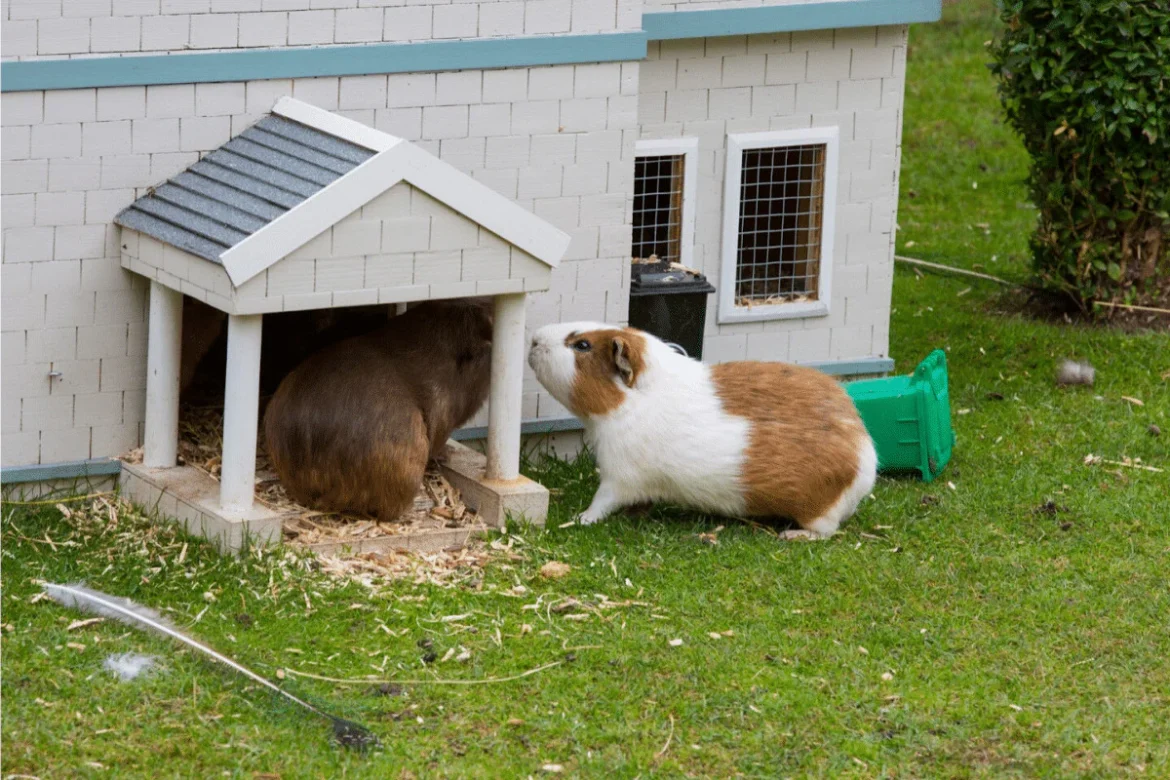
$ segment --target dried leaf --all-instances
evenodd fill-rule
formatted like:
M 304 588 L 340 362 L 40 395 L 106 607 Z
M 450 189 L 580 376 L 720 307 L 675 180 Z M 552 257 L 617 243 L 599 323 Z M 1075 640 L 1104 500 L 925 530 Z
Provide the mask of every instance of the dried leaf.
M 1145 402 L 1137 398 L 1123 395 L 1121 398 L 1131 404 L 1136 406 L 1143 407 Z
M 105 618 L 99 617 L 98 617 L 74 621 L 69 624 L 66 630 L 71 631 L 82 628 L 99 623 L 104 622 Z
M 549 579 L 559 579 L 567 575 L 571 572 L 571 567 L 569 564 L 557 561 L 549 561 L 543 565 L 539 571 L 540 576 Z
M 670 639 L 668 643 L 671 647 L 678 647 L 683 645 L 683 640 L 680 638 Z
M 551 607 L 551 612 L 559 614 L 575 610 L 581 607 L 581 602 L 574 598 L 570 597 L 556 604 Z

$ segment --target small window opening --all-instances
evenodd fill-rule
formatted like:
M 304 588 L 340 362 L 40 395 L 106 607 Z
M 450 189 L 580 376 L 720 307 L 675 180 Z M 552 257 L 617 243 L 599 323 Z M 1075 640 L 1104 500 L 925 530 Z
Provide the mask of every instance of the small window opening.
M 681 262 L 685 155 L 638 156 L 635 164 L 632 257 L 634 262 L 640 264 Z
M 735 287 L 736 305 L 753 306 L 817 301 L 820 270 L 824 203 L 826 148 L 824 144 L 802 145 L 747 149 L 742 151 L 742 160 Z

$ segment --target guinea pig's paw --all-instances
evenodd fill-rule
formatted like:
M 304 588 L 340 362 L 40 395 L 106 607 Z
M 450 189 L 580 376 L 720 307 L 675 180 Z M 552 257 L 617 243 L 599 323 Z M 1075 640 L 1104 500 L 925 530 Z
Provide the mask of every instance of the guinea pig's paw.
M 787 541 L 820 541 L 830 538 L 813 530 L 801 529 L 791 529 L 781 532 L 780 538 Z
M 574 522 L 578 525 L 586 526 L 595 524 L 602 519 L 600 516 L 593 515 L 587 511 L 578 515 L 574 518 Z

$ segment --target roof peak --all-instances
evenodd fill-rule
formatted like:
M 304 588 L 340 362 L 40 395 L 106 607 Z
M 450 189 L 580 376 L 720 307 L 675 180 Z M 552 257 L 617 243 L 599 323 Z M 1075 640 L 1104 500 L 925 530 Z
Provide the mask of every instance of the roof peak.
M 568 247 L 569 237 L 519 205 L 408 141 L 290 97 L 281 97 L 272 112 L 170 180 L 152 189 L 116 216 L 115 223 L 146 234 L 206 260 L 223 265 L 234 285 L 241 285 L 379 195 L 404 180 L 550 266 L 556 266 Z

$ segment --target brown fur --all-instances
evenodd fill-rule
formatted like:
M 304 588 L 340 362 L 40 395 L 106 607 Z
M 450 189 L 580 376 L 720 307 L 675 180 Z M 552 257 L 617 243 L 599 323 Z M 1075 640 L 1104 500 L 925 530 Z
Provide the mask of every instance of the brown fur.
M 442 456 L 450 433 L 468 420 L 486 400 L 490 378 L 491 324 L 490 300 L 422 303 L 375 332 L 336 343 L 307 359 L 282 382 L 266 411 L 264 429 L 269 456 L 289 494 L 298 502 L 325 510 L 367 512 L 391 522 L 409 507 L 421 483 L 428 459 Z
M 182 333 L 180 364 L 180 390 L 186 391 L 195 377 L 198 366 L 224 332 L 227 320 L 227 314 L 191 297 L 183 296 Z
M 576 363 L 576 378 L 571 395 L 572 411 L 581 416 L 599 416 L 607 414 L 621 405 L 624 395 L 615 380 L 632 387 L 645 365 L 644 357 L 645 339 L 639 332 L 631 329 L 618 330 L 599 330 L 572 334 L 564 341 L 567 347 L 583 340 L 589 342 L 591 349 L 587 352 L 574 352 Z
M 866 431 L 852 401 L 836 381 L 817 370 L 778 363 L 754 362 L 733 362 L 712 367 L 712 377 L 726 412 L 748 419 L 751 424 L 749 444 L 742 480 L 746 494 L 747 511 L 749 515 L 788 517 L 804 525 L 823 515 L 852 483 L 857 476 L 859 444 Z

